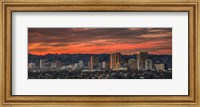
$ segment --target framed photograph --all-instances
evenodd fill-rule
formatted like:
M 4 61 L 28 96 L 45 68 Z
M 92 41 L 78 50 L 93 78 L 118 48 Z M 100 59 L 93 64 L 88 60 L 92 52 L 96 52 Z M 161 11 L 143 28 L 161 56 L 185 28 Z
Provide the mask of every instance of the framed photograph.
M 97 27 L 88 28 L 28 28 L 28 79 L 172 79 L 172 28 L 128 28 L 113 28 L 107 27 L 103 28 Z M 118 15 L 121 13 L 117 13 Z
M 88 0 L 82 1 L 59 0 L 61 1 L 49 0 L 32 0 L 28 1 L 22 0 L 6 0 L 1 2 L 1 20 L 2 24 L 0 28 L 1 32 L 1 67 L 0 80 L 1 92 L 0 105 L 5 107 L 10 106 L 14 107 L 23 106 L 37 106 L 41 107 L 48 106 L 65 107 L 78 106 L 132 106 L 151 107 L 158 106 L 162 106 L 166 107 L 170 105 L 176 107 L 186 107 L 190 106 L 199 107 L 200 98 L 199 89 L 200 73 L 198 73 L 200 64 L 199 33 L 200 24 L 199 15 L 199 1 L 193 0 L 185 0 L 181 2 L 177 0 L 173 0 L 169 2 L 165 2 L 158 0 L 142 0 L 139 2 L 135 0 L 116 1 L 112 0 L 106 1 L 92 1 Z

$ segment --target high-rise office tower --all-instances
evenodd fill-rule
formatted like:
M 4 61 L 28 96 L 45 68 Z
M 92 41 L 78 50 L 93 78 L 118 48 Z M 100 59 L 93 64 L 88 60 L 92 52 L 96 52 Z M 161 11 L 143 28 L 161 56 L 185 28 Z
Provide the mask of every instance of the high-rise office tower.
M 45 68 L 45 66 L 46 60 L 44 59 L 40 59 L 40 68 Z
M 146 69 L 146 64 L 145 66 L 146 61 L 148 58 L 148 52 L 139 52 L 137 55 L 137 63 L 138 65 L 137 66 L 138 70 Z
M 140 70 L 145 69 L 142 65 L 146 63 L 140 60 L 137 60 L 137 69 Z
M 139 52 L 139 54 L 137 54 L 137 65 L 138 63 L 137 67 L 138 65 L 138 70 L 152 70 L 152 60 L 148 59 L 148 52 Z
M 85 66 L 84 65 L 82 60 L 79 60 L 79 66 L 81 67 Z
M 121 60 L 121 54 L 119 53 L 114 53 L 110 55 L 110 69 L 115 69 L 116 70 L 120 68 Z
M 145 61 L 145 69 L 148 70 L 152 70 L 152 60 L 148 59 Z
M 105 69 L 106 67 L 106 62 L 104 62 L 106 61 L 102 62 L 102 68 Z
M 147 60 L 148 58 L 148 52 L 139 52 L 137 55 L 137 60 Z
M 90 66 L 89 64 L 89 69 L 97 69 L 98 67 L 98 63 L 99 65 L 98 61 L 99 63 L 98 58 L 97 56 L 90 56 L 90 64 L 89 62 Z
M 91 69 L 91 65 L 89 60 L 88 65 L 88 69 Z

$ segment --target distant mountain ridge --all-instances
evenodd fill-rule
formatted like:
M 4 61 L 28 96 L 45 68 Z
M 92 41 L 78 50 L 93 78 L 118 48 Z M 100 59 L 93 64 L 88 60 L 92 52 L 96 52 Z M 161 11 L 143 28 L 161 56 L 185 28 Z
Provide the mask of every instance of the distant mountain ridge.
M 29 52 L 28 56 L 28 60 L 29 64 L 31 62 L 36 62 L 34 63 L 39 64 L 39 60 L 42 59 L 47 59 L 49 62 L 60 61 L 64 64 L 67 65 L 77 63 L 78 63 L 80 59 L 81 60 L 83 61 L 85 65 L 87 64 L 89 60 L 91 55 L 95 55 L 98 56 L 99 62 L 103 62 L 104 61 L 109 62 L 110 58 L 110 54 L 50 54 L 42 55 L 38 55 L 30 54 Z M 155 55 L 149 54 L 149 59 L 151 59 L 155 65 L 155 63 L 164 63 L 166 66 L 171 67 L 172 65 L 172 55 Z M 129 59 L 136 59 L 136 55 L 135 54 L 133 55 L 121 55 L 121 60 L 125 62 L 128 62 Z

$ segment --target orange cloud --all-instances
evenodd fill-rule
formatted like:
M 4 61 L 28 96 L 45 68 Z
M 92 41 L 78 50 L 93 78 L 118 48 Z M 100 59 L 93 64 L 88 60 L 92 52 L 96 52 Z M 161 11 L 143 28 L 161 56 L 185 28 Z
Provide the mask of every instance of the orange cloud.
M 42 55 L 47 54 L 53 54 L 57 53 L 58 54 L 67 53 L 74 54 L 78 53 L 91 54 L 108 53 L 119 52 L 123 54 L 133 54 L 139 51 L 147 51 L 151 53 L 152 54 L 171 54 L 172 52 L 172 33 L 170 29 L 164 28 L 157 28 L 159 29 L 153 28 L 150 29 L 146 28 L 116 28 L 112 29 L 106 28 L 76 28 L 70 29 L 72 28 L 52 29 L 47 28 L 45 29 L 33 28 L 29 30 L 29 39 L 28 52 L 32 54 Z

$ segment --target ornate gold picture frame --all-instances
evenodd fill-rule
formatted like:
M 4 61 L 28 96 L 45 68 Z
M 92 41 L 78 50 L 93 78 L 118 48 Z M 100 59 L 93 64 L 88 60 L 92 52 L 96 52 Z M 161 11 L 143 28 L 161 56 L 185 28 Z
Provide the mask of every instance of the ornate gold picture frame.
M 145 106 L 150 107 L 161 106 L 166 107 L 170 106 L 177 107 L 199 107 L 200 97 L 199 91 L 200 87 L 199 83 L 200 79 L 199 67 L 200 65 L 200 51 L 199 47 L 200 35 L 199 31 L 200 25 L 200 13 L 199 0 L 184 0 L 180 2 L 179 0 L 172 0 L 168 1 L 158 0 L 139 0 L 141 1 L 133 0 L 103 0 L 99 1 L 81 0 L 72 1 L 68 0 L 27 0 L 2 0 L 0 5 L 1 9 L 0 19 L 1 23 L 0 30 L 0 44 L 1 42 L 0 59 L 1 63 L 0 64 L 0 90 L 1 88 L 0 97 L 0 107 L 18 107 L 24 106 L 33 107 L 37 106 L 41 107 L 48 106 L 52 107 L 81 106 L 120 106 L 135 107 L 133 106 L 143 107 Z M 38 96 L 26 96 L 20 95 L 15 96 L 11 94 L 12 90 L 11 84 L 12 76 L 11 72 L 12 62 L 12 53 L 11 49 L 12 39 L 12 12 L 64 12 L 62 11 L 79 12 L 103 12 L 140 12 L 188 12 L 189 16 L 189 68 L 189 95 L 186 96 L 182 95 L 155 96 L 153 95 L 147 96 L 143 95 L 131 96 L 119 96 L 121 95 L 113 96 L 108 95 L 96 96 L 80 96 L 82 95 L 74 96 L 73 95 L 67 96 L 54 96 L 50 95 L 44 96 L 36 95 Z

